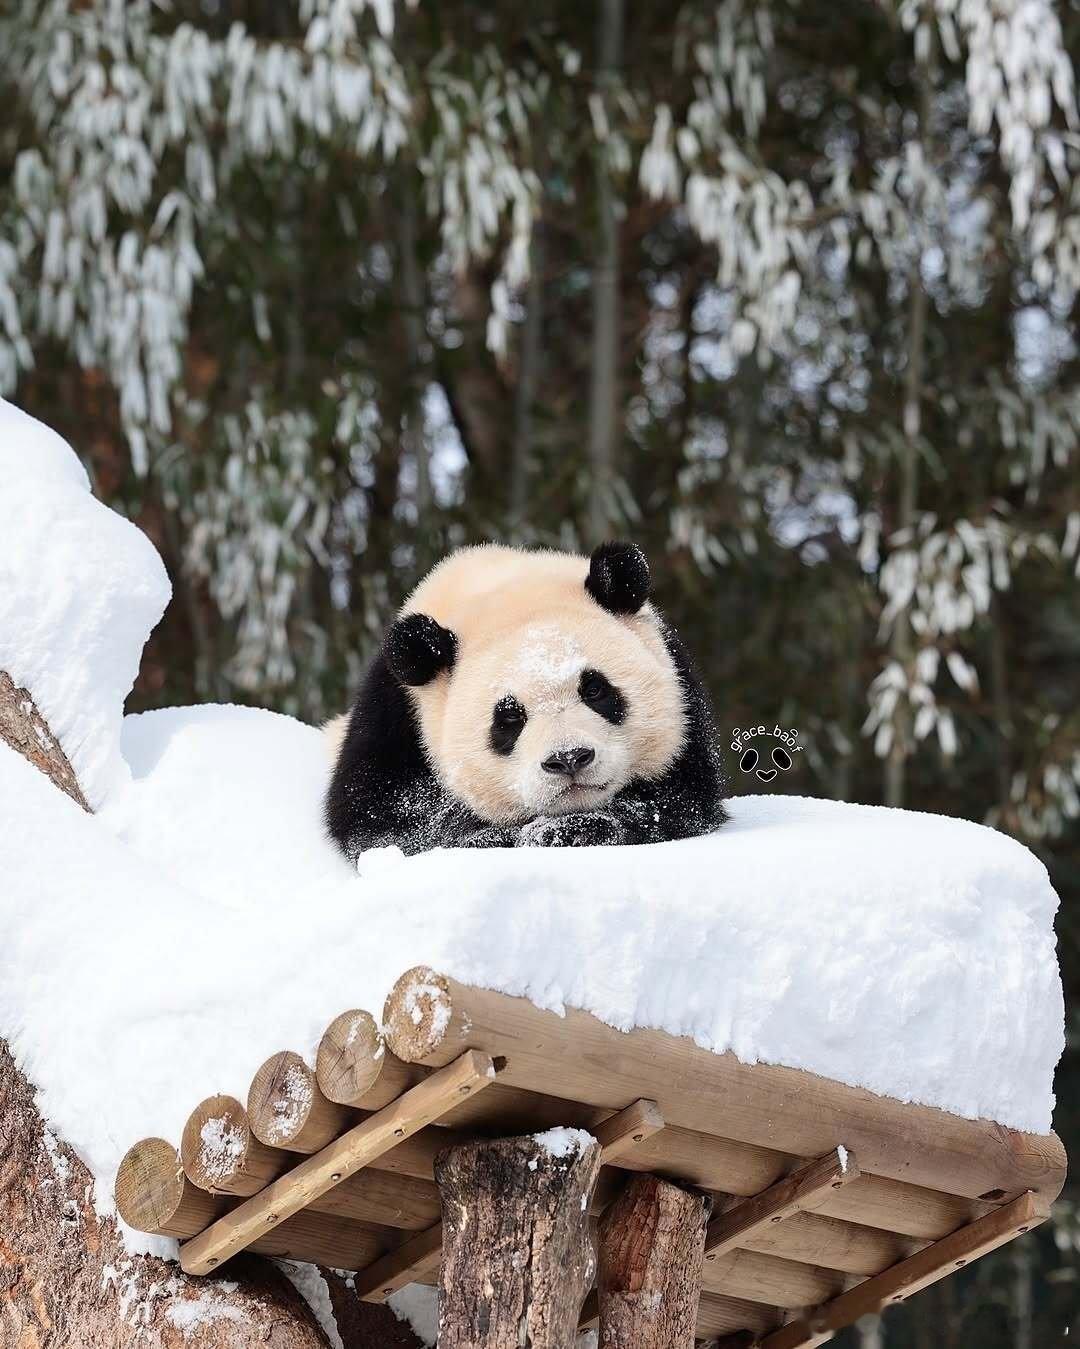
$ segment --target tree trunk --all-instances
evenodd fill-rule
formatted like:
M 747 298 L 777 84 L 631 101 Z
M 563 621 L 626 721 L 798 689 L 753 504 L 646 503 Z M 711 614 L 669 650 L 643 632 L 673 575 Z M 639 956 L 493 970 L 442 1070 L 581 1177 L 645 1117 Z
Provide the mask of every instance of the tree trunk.
M 247 1349 L 256 1344 L 276 1349 L 328 1349 L 329 1343 L 306 1304 L 275 1267 L 254 1257 L 239 1259 L 228 1267 L 228 1281 L 187 1278 L 176 1265 L 159 1258 L 127 1255 L 115 1220 L 98 1218 L 92 1204 L 92 1177 L 77 1155 L 49 1131 L 36 1108 L 32 1086 L 18 1069 L 6 1044 L 0 1039 L 0 1345 L 5 1349 L 194 1349 Z M 68 760 L 36 709 L 31 695 L 0 671 L 0 739 L 35 764 L 85 810 L 86 805 Z
M 600 1164 L 600 1145 L 578 1131 L 552 1131 L 552 1144 L 530 1137 L 472 1142 L 445 1150 L 436 1158 L 435 1169 L 443 1210 L 443 1255 L 440 1282 L 439 1349 L 568 1349 L 575 1344 L 579 1312 L 596 1266 L 590 1236 L 588 1211 Z
M 599 1342 L 606 1349 L 694 1349 L 706 1226 L 712 1210 L 711 1196 L 648 1174 L 635 1175 L 601 1219 L 598 1236 L 599 1274 Z
M 615 193 L 605 144 L 596 148 L 598 234 L 592 278 L 592 340 L 588 455 L 590 467 L 589 500 L 589 547 L 602 542 L 612 531 L 618 431 L 619 277 L 619 235 Z M 599 9 L 597 80 L 599 96 L 614 106 L 609 94 L 618 76 L 622 52 L 623 0 L 604 0 Z

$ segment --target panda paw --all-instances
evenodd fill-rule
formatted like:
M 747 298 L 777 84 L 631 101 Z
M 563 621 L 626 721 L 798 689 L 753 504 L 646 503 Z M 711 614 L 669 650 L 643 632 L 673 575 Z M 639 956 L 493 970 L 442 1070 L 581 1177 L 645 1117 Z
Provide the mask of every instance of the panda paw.
M 493 848 L 498 847 L 509 848 L 515 846 L 518 841 L 517 830 L 493 826 L 478 830 L 462 839 L 458 846 L 465 848 Z
M 522 827 L 518 846 L 555 847 L 610 846 L 622 842 L 622 831 L 618 823 L 611 815 L 599 812 L 554 817 L 541 817 Z

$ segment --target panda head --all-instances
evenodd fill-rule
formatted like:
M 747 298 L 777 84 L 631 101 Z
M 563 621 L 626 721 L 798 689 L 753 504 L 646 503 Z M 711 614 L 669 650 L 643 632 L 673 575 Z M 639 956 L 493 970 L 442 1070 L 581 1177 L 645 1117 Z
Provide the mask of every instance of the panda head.
M 388 633 L 384 650 L 391 669 L 410 694 L 428 761 L 446 789 L 486 821 L 510 824 L 534 818 L 602 808 L 628 781 L 661 777 L 683 746 L 687 727 L 682 687 L 655 611 L 648 602 L 649 572 L 643 553 L 631 543 L 604 544 L 588 558 L 553 552 L 530 552 L 494 546 L 466 549 L 451 556 L 421 583 Z

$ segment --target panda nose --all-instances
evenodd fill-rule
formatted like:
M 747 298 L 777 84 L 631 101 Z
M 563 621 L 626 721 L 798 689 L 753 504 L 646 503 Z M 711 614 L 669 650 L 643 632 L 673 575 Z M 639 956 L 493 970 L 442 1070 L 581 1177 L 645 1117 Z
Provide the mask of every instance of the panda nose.
M 595 759 L 595 752 L 592 748 L 578 747 L 554 753 L 543 761 L 541 765 L 544 771 L 552 774 L 572 777 Z

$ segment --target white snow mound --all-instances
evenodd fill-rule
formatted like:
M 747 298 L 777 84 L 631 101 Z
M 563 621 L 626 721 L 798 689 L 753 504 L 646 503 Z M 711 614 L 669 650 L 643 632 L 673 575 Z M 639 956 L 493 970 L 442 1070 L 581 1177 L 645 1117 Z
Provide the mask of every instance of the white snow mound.
M 118 747 L 123 703 L 135 679 L 146 638 L 163 613 L 171 592 L 163 564 L 152 544 L 137 527 L 93 498 L 83 465 L 61 436 L 0 398 L 0 668 L 33 694 L 36 704 L 60 742 L 92 807 L 98 806 L 127 773 Z

